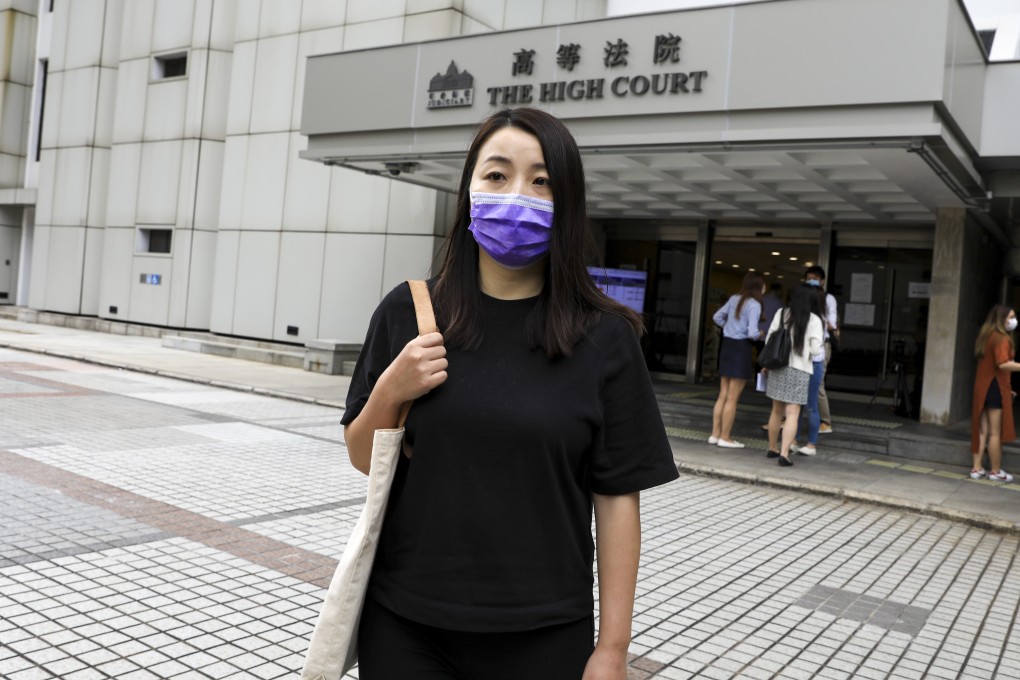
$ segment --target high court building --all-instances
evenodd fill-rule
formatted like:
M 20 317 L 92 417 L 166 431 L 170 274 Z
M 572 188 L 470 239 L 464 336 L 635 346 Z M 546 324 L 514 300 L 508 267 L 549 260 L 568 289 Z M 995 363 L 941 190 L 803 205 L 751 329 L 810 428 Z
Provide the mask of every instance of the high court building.
M 454 192 L 472 131 L 486 115 L 505 106 L 539 106 L 564 120 L 585 155 L 590 213 L 603 256 L 591 265 L 600 285 L 645 314 L 647 365 L 658 374 L 696 382 L 714 375 L 711 313 L 749 270 L 789 290 L 810 263 L 824 265 L 839 303 L 843 342 L 828 375 L 831 388 L 869 393 L 899 367 L 909 377 L 923 421 L 946 424 L 969 414 L 974 335 L 991 303 L 1015 300 L 1020 250 L 1020 12 L 1011 1 L 983 0 L 1001 10 L 992 18 L 970 13 L 961 0 L 775 0 L 716 2 L 681 0 L 7 0 L 0 3 L 0 302 L 31 310 L 282 343 L 358 346 L 380 297 L 401 280 L 428 276 L 453 215 Z

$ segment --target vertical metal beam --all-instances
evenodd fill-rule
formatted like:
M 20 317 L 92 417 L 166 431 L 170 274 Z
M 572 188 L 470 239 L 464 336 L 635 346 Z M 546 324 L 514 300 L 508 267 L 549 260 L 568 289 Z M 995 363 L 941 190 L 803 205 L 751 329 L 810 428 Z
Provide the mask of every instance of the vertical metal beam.
M 686 383 L 700 383 L 707 295 L 711 256 L 711 241 L 713 229 L 710 223 L 704 223 L 698 227 L 693 279 L 690 323 L 688 335 L 687 361 L 685 379 Z

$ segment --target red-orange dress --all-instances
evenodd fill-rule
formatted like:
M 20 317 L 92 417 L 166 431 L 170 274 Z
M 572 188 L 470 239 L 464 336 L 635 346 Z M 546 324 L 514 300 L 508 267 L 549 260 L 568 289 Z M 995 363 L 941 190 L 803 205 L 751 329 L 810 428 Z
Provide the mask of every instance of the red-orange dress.
M 977 374 L 974 385 L 972 408 L 972 452 L 977 452 L 980 426 L 980 417 L 983 410 L 987 393 L 993 380 L 997 382 L 1002 398 L 1002 425 L 1001 442 L 1006 443 L 1016 440 L 1016 436 L 1012 410 L 1012 397 L 1009 372 L 998 369 L 1000 364 L 1013 360 L 1015 353 L 1007 336 L 1000 332 L 996 331 L 991 334 L 986 342 L 984 354 L 978 361 Z

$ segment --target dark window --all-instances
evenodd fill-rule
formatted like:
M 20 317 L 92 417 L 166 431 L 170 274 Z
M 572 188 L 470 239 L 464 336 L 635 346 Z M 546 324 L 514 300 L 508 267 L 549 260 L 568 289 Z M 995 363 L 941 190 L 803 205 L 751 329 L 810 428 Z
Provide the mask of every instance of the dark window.
M 171 253 L 172 237 L 172 229 L 163 229 L 139 228 L 136 246 L 137 252 L 167 254 Z
M 154 57 L 152 79 L 156 80 L 182 77 L 187 75 L 187 56 L 185 52 L 175 54 L 158 56 Z
M 186 75 L 187 59 L 183 56 L 164 60 L 164 77 L 167 78 L 182 76 Z
M 984 46 L 986 53 L 990 54 L 991 52 L 996 30 L 994 29 L 990 30 L 978 31 L 979 38 Z
M 150 230 L 149 253 L 171 253 L 171 246 L 172 230 Z

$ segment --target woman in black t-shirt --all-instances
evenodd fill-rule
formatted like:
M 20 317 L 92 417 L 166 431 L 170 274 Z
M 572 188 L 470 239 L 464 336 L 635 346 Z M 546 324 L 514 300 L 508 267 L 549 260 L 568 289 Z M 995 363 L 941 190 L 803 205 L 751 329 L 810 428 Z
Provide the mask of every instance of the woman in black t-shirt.
M 406 283 L 391 291 L 376 310 L 352 382 L 342 422 L 352 465 L 367 473 L 374 430 L 395 427 L 402 403 L 415 400 L 405 425 L 405 447 L 414 453 L 398 465 L 360 628 L 358 673 L 361 680 L 435 678 L 514 680 L 525 677 L 588 680 L 624 680 L 640 546 L 639 492 L 678 477 L 637 338 L 643 323 L 634 312 L 602 295 L 585 269 L 596 257 L 586 211 L 581 155 L 567 128 L 550 114 L 520 107 L 495 113 L 482 124 L 469 148 L 460 184 L 455 223 L 447 238 L 444 263 L 430 287 L 440 332 L 418 337 L 412 300 Z M 598 552 L 600 634 L 593 644 L 593 560 Z M 590 533 L 593 509 L 598 541 Z

